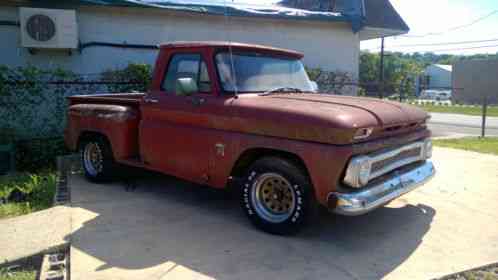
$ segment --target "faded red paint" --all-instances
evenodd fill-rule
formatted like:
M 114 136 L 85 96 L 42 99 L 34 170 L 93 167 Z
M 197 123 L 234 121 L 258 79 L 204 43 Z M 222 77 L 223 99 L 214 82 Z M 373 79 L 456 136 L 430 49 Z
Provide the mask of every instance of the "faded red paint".
M 138 137 L 139 113 L 138 108 L 133 108 L 129 106 L 117 105 L 89 104 L 77 104 L 69 107 L 68 114 L 68 120 L 69 124 L 66 133 L 66 145 L 72 149 L 76 149 L 79 141 L 80 136 L 84 133 L 98 133 L 106 136 L 112 146 L 114 156 L 118 161 L 129 158 L 138 154 Z M 110 97 L 101 97 L 105 99 Z
M 115 157 L 118 162 L 154 170 L 218 188 L 225 188 L 235 164 L 242 154 L 249 150 L 262 148 L 290 153 L 302 160 L 313 184 L 318 202 L 326 205 L 327 194 L 338 188 L 348 161 L 352 155 L 371 152 L 404 144 L 431 136 L 424 123 L 429 116 L 423 111 L 411 106 L 367 98 L 312 94 L 280 94 L 268 96 L 248 95 L 235 96 L 221 94 L 213 58 L 216 52 L 228 49 L 227 43 L 217 42 L 185 42 L 162 45 L 157 61 L 150 91 L 145 94 L 130 94 L 71 97 L 66 142 L 71 149 L 76 149 L 79 137 L 85 132 L 100 133 L 108 138 L 112 146 Z M 212 83 L 212 92 L 208 94 L 199 93 L 189 97 L 177 96 L 163 92 L 160 88 L 171 55 L 178 53 L 199 53 L 206 62 Z M 246 50 L 266 53 L 274 55 L 301 58 L 301 53 L 255 45 L 231 44 L 234 51 Z M 353 136 L 357 128 L 375 127 L 372 136 L 366 141 L 353 141 Z M 129 113 L 126 117 L 114 115 L 124 111 Z M 146 99 L 155 99 L 158 103 L 147 103 Z M 87 104 L 102 104 L 95 107 Z M 107 114 L 101 111 L 109 108 Z

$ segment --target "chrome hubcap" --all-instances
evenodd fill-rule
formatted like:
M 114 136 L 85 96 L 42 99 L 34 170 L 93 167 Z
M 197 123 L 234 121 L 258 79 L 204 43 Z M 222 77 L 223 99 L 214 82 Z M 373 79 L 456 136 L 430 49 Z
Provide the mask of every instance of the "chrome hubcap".
M 294 210 L 296 205 L 296 196 L 289 181 L 280 175 L 275 173 L 266 173 L 261 175 L 260 175 L 254 183 L 251 194 L 255 205 L 255 210 L 259 216 L 270 222 L 276 223 L 284 221 L 290 217 Z
M 97 143 L 89 142 L 85 147 L 83 153 L 83 157 L 84 165 L 86 170 L 90 175 L 94 176 L 98 175 L 98 173 L 102 172 L 103 166 L 103 158 L 101 150 L 98 144 Z

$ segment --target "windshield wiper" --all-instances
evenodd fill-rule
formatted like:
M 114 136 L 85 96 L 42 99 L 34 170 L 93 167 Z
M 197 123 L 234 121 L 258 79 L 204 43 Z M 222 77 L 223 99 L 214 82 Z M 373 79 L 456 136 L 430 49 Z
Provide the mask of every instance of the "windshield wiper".
M 263 96 L 267 96 L 276 93 L 284 93 L 288 92 L 295 93 L 303 93 L 303 91 L 302 90 L 298 88 L 288 87 L 279 87 L 270 90 L 260 94 L 258 95 Z

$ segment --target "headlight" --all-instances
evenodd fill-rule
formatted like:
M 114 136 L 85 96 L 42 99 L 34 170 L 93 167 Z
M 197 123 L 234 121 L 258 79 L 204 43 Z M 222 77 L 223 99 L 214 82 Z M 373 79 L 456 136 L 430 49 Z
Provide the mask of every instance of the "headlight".
M 369 156 L 358 156 L 360 157 L 353 158 L 350 162 L 348 166 L 344 180 L 345 183 L 353 187 L 358 188 L 362 187 L 368 184 L 371 168 L 371 164 Z
M 428 159 L 432 157 L 432 152 L 433 148 L 432 141 L 429 139 L 425 141 L 424 146 L 424 155 L 425 159 Z

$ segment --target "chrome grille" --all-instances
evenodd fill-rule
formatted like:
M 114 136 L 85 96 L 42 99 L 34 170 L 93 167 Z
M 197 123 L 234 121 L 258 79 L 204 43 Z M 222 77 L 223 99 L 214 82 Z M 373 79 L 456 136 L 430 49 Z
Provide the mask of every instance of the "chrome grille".
M 371 172 L 376 172 L 387 166 L 389 166 L 399 161 L 402 161 L 411 158 L 420 156 L 420 155 L 422 151 L 421 147 L 415 147 L 415 148 L 403 151 L 402 151 L 398 154 L 390 158 L 388 158 L 375 162 L 373 162 L 371 168 Z
M 371 180 L 379 177 L 399 168 L 416 162 L 425 160 L 430 157 L 430 139 L 424 139 L 426 140 L 414 142 L 410 144 L 389 150 L 385 150 L 365 155 L 359 155 L 352 158 L 349 163 L 343 181 L 350 186 L 356 188 L 361 188 L 368 184 Z
M 424 142 L 420 141 L 393 150 L 387 151 L 383 151 L 369 156 L 371 163 L 371 168 L 370 179 L 376 178 L 389 172 L 405 165 L 419 161 L 424 160 Z

